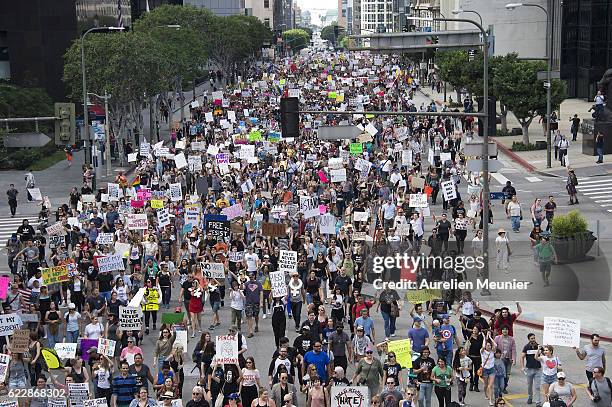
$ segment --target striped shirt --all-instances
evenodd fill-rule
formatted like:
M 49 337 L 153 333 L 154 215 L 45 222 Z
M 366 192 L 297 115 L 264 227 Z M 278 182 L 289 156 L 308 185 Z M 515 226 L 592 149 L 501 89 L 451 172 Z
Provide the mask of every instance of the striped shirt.
M 135 393 L 138 391 L 137 386 L 136 377 L 131 375 L 124 377 L 120 375 L 114 377 L 112 382 L 113 386 L 113 393 L 116 397 L 118 404 L 129 404 L 134 398 Z

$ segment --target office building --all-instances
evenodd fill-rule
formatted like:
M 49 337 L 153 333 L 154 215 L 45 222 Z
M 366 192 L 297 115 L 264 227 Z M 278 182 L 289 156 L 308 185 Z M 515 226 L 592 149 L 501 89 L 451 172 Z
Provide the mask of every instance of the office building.
M 213 14 L 220 16 L 243 15 L 245 11 L 245 0 L 183 0 L 183 5 L 189 5 L 194 6 L 200 8 L 206 8 L 210 10 Z
M 245 0 L 245 14 L 254 16 L 258 18 L 264 25 L 271 29 L 274 25 L 274 4 L 275 0 Z

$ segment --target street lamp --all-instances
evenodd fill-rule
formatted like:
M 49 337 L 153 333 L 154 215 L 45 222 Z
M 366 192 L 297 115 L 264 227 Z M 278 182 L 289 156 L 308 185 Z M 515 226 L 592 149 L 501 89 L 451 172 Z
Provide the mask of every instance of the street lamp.
M 483 27 L 483 21 L 482 17 L 480 13 L 474 10 L 459 9 L 455 9 L 451 11 L 453 15 L 457 15 L 463 13 L 473 13 L 477 15 L 478 15 L 481 27 L 482 25 Z
M 85 46 L 84 42 L 86 35 L 92 32 L 124 31 L 125 27 L 93 27 L 83 33 L 81 37 L 81 61 L 83 97 L 83 119 L 84 123 L 83 127 L 85 140 L 87 140 L 85 150 L 85 165 L 92 163 L 91 149 L 92 147 L 89 131 L 87 99 L 86 78 L 85 50 L 84 46 Z M 96 183 L 95 170 L 94 172 L 94 176 L 92 180 L 92 188 L 95 192 Z
M 106 172 L 106 176 L 109 177 L 111 176 L 111 157 L 110 150 L 111 152 L 110 133 L 109 113 L 108 104 L 108 100 L 112 97 L 105 91 L 104 97 L 93 93 L 88 93 L 88 94 L 104 100 L 105 114 L 105 128 L 106 146 L 105 150 Z
M 547 152 L 547 168 L 551 168 L 551 131 L 550 122 L 552 106 L 551 105 L 551 93 L 552 85 L 551 81 L 552 59 L 552 23 L 547 9 L 537 4 L 525 3 L 509 3 L 505 5 L 506 9 L 511 11 L 518 7 L 537 7 L 545 13 L 547 22 L 546 27 L 546 48 L 547 70 L 547 79 L 545 85 L 547 90 L 546 99 L 547 108 L 546 109 L 546 130 Z

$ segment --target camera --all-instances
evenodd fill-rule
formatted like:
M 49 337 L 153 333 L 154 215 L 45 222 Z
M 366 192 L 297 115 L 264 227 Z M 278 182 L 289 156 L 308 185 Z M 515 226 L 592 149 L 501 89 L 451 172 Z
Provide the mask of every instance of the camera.
M 599 395 L 595 395 L 593 398 L 593 402 L 598 403 L 600 400 L 601 402 L 601 396 Z

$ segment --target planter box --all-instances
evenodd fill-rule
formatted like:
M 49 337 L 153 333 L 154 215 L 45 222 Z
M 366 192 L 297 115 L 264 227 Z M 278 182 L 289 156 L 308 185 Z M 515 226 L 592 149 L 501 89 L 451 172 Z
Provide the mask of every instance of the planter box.
M 558 263 L 569 263 L 583 261 L 597 239 L 590 230 L 579 235 L 568 237 L 553 237 L 551 241 L 553 245 L 558 258 Z

